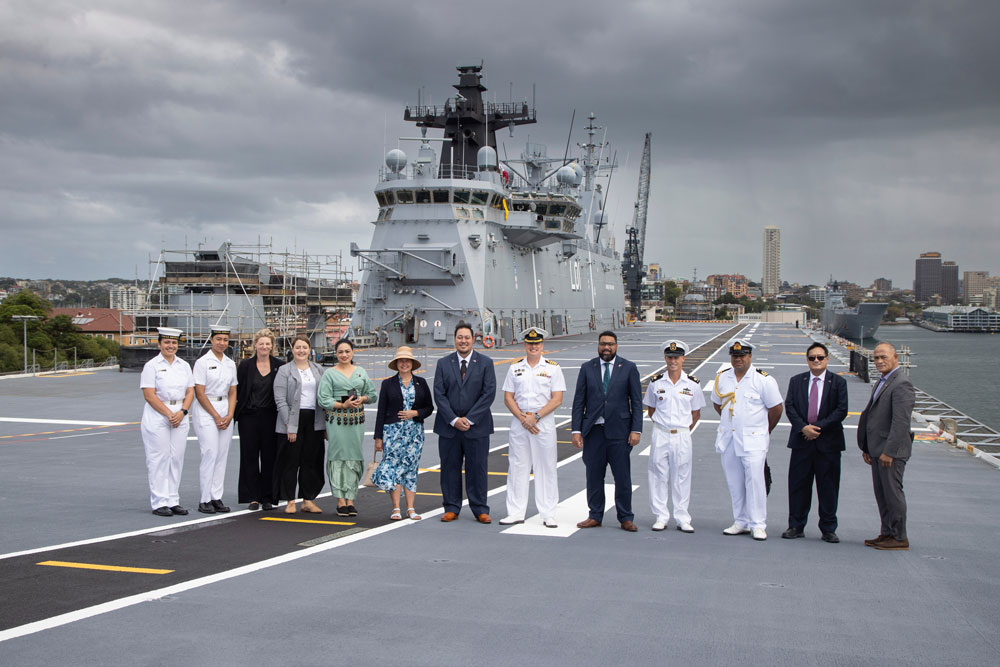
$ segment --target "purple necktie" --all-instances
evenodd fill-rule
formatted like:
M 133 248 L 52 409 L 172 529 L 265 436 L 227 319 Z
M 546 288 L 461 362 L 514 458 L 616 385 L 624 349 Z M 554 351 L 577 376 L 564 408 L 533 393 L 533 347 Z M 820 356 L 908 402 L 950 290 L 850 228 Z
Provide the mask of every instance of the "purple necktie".
M 818 420 L 818 412 L 819 394 L 818 383 L 820 378 L 814 376 L 812 385 L 809 394 L 808 417 L 808 423 L 813 424 Z

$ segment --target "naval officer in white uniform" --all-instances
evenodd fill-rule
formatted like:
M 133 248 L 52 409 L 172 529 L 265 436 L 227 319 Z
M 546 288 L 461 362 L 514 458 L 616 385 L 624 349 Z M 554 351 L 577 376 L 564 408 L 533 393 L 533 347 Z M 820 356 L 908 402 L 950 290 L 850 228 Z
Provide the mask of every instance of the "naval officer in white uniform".
M 716 376 L 712 399 L 716 411 L 721 417 L 715 444 L 716 449 L 719 453 L 732 500 L 734 523 L 722 532 L 727 535 L 751 534 L 754 540 L 766 540 L 766 493 L 764 470 L 770 432 L 777 424 L 783 410 L 782 398 L 776 381 L 765 372 L 752 366 L 752 346 L 744 340 L 735 340 L 729 349 L 731 365 Z
M 543 342 L 548 333 L 541 328 L 532 327 L 525 332 L 523 339 L 526 356 L 511 364 L 503 386 L 504 403 L 513 415 L 509 433 L 507 493 L 507 517 L 498 523 L 505 525 L 523 523 L 527 508 L 530 473 L 534 470 L 536 508 L 546 527 L 556 528 L 555 511 L 559 498 L 557 474 L 557 448 L 554 412 L 561 403 L 566 387 L 562 371 L 557 362 L 543 358 Z
M 233 419 L 237 390 L 236 364 L 225 354 L 229 341 L 230 329 L 226 326 L 211 326 L 211 349 L 194 363 L 195 396 L 197 401 L 194 410 L 194 426 L 199 442 L 201 454 L 200 473 L 200 495 L 199 512 L 210 514 L 231 511 L 221 502 L 228 453 L 233 433 Z
M 668 505 L 668 485 L 673 499 L 674 516 L 677 529 L 686 533 L 694 532 L 688 510 L 691 486 L 692 446 L 691 432 L 699 420 L 705 401 L 699 380 L 683 371 L 685 356 L 689 348 L 682 340 L 668 340 L 662 345 L 668 372 L 651 377 L 643 402 L 654 425 L 648 470 L 651 509 L 656 519 L 651 530 L 660 531 L 665 529 L 670 517 Z
M 140 378 L 140 387 L 146 402 L 140 425 L 146 457 L 151 506 L 154 514 L 159 516 L 188 515 L 188 510 L 179 505 L 179 486 L 190 423 L 188 413 L 194 398 L 194 380 L 190 364 L 176 356 L 182 334 L 180 329 L 163 327 L 158 329 L 158 346 L 161 352 L 144 365 Z

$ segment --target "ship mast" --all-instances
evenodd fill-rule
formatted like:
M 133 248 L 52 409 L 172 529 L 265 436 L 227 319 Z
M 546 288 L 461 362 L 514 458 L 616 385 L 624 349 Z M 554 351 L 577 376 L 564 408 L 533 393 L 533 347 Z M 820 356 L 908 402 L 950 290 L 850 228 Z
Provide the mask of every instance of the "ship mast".
M 644 249 L 650 181 L 651 143 L 651 133 L 646 133 L 640 169 L 639 182 L 632 225 L 627 230 L 626 247 L 623 254 L 622 269 L 626 295 L 628 299 L 630 312 L 637 318 L 641 309 L 641 279 L 646 275 L 643 269 Z

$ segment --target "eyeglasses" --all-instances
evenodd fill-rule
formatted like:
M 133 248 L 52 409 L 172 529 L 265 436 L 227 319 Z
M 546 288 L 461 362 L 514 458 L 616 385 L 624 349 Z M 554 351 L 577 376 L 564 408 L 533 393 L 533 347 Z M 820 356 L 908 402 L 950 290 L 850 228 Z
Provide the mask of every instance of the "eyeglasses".
M 809 361 L 817 361 L 826 359 L 828 357 L 825 355 L 811 355 L 807 357 Z

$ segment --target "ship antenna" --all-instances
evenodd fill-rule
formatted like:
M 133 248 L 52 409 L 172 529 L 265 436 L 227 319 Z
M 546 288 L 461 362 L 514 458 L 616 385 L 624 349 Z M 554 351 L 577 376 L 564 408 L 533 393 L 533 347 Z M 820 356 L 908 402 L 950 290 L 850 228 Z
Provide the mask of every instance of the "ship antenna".
M 566 145 L 564 152 L 563 166 L 567 165 L 567 160 L 570 143 L 572 136 L 572 132 L 575 119 L 575 108 L 572 113 L 570 126 L 569 127 L 569 132 Z
M 595 243 L 599 243 L 600 235 L 604 224 L 603 221 L 604 214 L 607 208 L 607 199 L 608 195 L 606 191 L 605 196 L 605 204 L 601 210 L 601 216 L 599 221 Z M 607 189 L 610 193 L 610 186 L 615 164 L 616 164 L 617 150 L 616 150 L 613 156 L 608 178 Z

